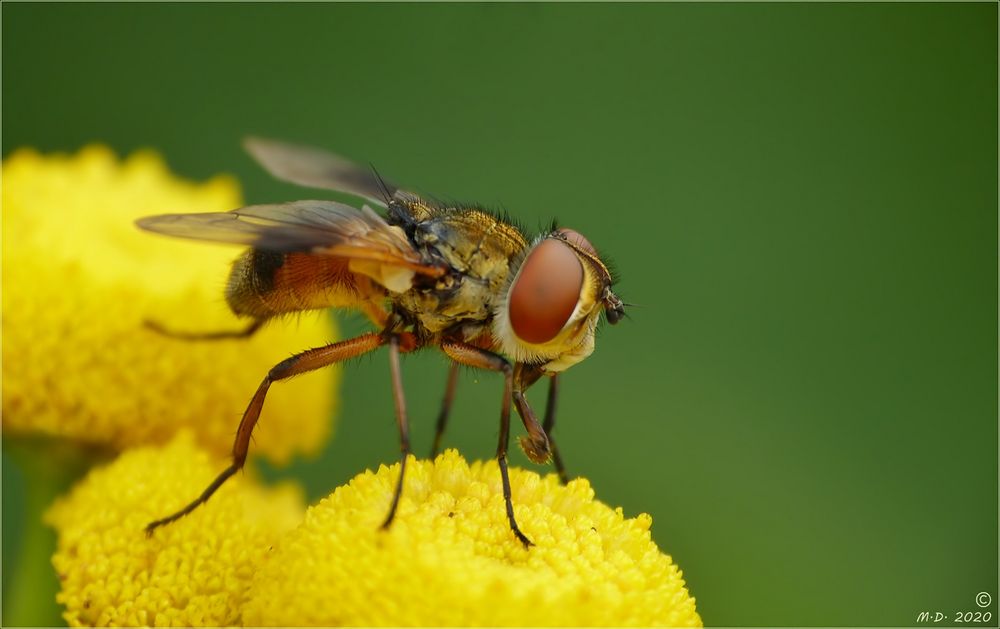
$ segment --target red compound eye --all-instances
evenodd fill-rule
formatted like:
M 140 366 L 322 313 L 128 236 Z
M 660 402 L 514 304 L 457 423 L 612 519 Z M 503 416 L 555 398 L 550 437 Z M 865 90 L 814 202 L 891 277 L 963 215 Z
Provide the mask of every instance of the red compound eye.
M 547 239 L 538 245 L 528 254 L 509 293 L 508 310 L 511 325 L 517 337 L 530 343 L 545 343 L 554 338 L 566 323 L 577 305 L 583 280 L 583 269 L 577 256 L 571 248 L 558 239 Z
M 596 249 L 593 246 L 584 236 L 575 230 L 568 228 L 559 228 L 558 233 L 564 236 L 568 241 L 591 255 L 597 255 Z

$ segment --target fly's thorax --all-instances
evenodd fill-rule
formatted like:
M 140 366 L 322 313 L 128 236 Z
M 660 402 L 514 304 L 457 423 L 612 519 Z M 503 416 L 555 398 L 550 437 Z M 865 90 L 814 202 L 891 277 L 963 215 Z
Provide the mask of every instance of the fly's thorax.
M 409 222 L 405 228 L 414 245 L 432 259 L 449 267 L 450 271 L 442 277 L 415 283 L 412 289 L 393 298 L 395 307 L 404 312 L 423 335 L 432 336 L 447 332 L 464 338 L 481 334 L 491 321 L 500 289 L 506 283 L 511 272 L 511 261 L 528 244 L 517 229 L 482 211 L 463 208 L 436 208 L 413 200 L 406 208 Z
M 407 319 L 415 323 L 419 336 L 435 336 L 447 331 L 470 326 L 479 327 L 488 324 L 492 317 L 495 292 L 489 288 L 487 283 L 459 273 L 453 273 L 438 279 L 431 284 L 417 286 L 401 294 L 392 297 L 394 308 L 405 313 Z
M 414 216 L 426 216 L 421 220 L 416 220 L 412 237 L 416 245 L 432 249 L 448 264 L 458 272 L 497 286 L 506 280 L 511 268 L 512 261 L 522 253 L 528 244 L 522 233 L 514 226 L 485 211 L 471 208 L 441 208 L 428 215 L 426 206 L 421 205 L 412 209 Z
M 493 336 L 503 352 L 518 362 L 540 365 L 548 374 L 560 372 L 588 357 L 594 350 L 596 329 L 611 282 L 607 269 L 586 240 L 571 230 L 555 230 L 536 240 L 517 263 L 515 271 L 500 292 L 500 298 L 494 311 Z

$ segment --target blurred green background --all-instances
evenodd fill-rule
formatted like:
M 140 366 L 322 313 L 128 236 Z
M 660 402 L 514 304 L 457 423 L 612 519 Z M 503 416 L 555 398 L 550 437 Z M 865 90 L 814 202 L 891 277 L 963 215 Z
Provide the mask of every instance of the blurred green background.
M 267 178 L 240 150 L 240 137 L 251 133 L 316 144 L 374 164 L 392 179 L 429 193 L 502 207 L 534 229 L 554 217 L 585 234 L 615 261 L 632 319 L 602 331 L 594 356 L 565 375 L 557 435 L 571 473 L 590 477 L 602 501 L 654 516 L 653 538 L 679 563 L 708 625 L 912 625 L 921 611 L 977 611 L 975 593 L 989 592 L 997 619 L 997 4 L 921 4 L 193 5 L 7 5 L 3 7 L 3 155 L 22 145 L 67 152 L 98 140 L 123 153 L 154 146 L 182 176 L 202 179 L 223 171 L 239 176 L 249 203 L 317 196 Z M 395 460 L 398 449 L 385 360 L 379 356 L 348 367 L 336 435 L 321 457 L 272 474 L 302 478 L 314 500 L 365 468 Z M 494 376 L 463 374 L 447 443 L 471 458 L 491 457 L 494 450 L 501 383 Z M 444 358 L 432 353 L 407 358 L 404 367 L 415 448 L 426 454 L 446 374 Z M 24 533 L 18 515 L 25 503 L 19 467 L 4 457 L 3 564 L 7 575 Z M 345 334 L 362 328 L 357 319 L 344 321 Z M 544 388 L 531 396 L 542 407 Z

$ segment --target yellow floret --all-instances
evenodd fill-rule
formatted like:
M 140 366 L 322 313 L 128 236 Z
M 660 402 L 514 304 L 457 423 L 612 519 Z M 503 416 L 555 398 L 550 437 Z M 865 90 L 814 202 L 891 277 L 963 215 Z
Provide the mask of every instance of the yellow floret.
M 72 156 L 44 156 L 28 149 L 16 152 L 3 164 L 3 428 L 7 433 L 38 432 L 119 448 L 166 441 L 181 427 L 192 427 L 201 443 L 219 455 L 229 452 L 240 415 L 266 371 L 289 354 L 333 341 L 332 324 L 324 314 L 308 314 L 298 320 L 273 322 L 249 340 L 187 341 L 167 338 L 142 327 L 146 318 L 170 328 L 188 331 L 234 330 L 247 325 L 229 312 L 222 295 L 230 263 L 241 251 L 232 247 L 180 241 L 139 231 L 133 220 L 155 213 L 228 211 L 241 205 L 238 183 L 224 175 L 203 183 L 191 183 L 172 175 L 157 155 L 143 151 L 121 162 L 109 149 L 93 145 Z M 297 451 L 316 451 L 326 438 L 338 369 L 324 369 L 272 388 L 255 436 L 256 450 L 281 463 Z
M 46 519 L 58 532 L 58 549 L 52 560 L 62 585 L 57 599 L 65 608 L 64 617 L 72 626 L 145 625 L 217 626 L 238 624 L 250 581 L 266 549 L 301 519 L 303 510 L 300 492 L 292 486 L 264 491 L 239 474 L 225 484 L 210 501 L 176 523 L 158 529 L 152 537 L 145 536 L 144 527 L 150 521 L 180 507 L 199 494 L 224 464 L 195 446 L 189 434 L 183 434 L 164 447 L 144 447 L 125 452 L 115 462 L 95 470 L 49 510 Z
M 536 546 L 525 549 L 509 530 L 496 462 L 467 464 L 455 451 L 448 451 L 433 462 L 409 460 L 405 489 L 395 521 L 387 532 L 379 528 L 389 506 L 399 464 L 362 474 L 309 510 L 303 523 L 268 553 L 255 577 L 243 616 L 243 625 L 448 626 L 620 626 L 627 625 L 702 626 L 677 566 L 651 542 L 649 515 L 630 519 L 596 500 L 588 482 L 581 478 L 562 487 L 554 475 L 543 478 L 530 471 L 511 469 L 511 481 L 517 522 Z

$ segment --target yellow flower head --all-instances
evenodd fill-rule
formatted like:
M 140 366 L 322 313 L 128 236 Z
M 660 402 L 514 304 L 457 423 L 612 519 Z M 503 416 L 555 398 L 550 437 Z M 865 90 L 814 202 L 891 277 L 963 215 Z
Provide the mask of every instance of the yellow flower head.
M 118 448 L 166 441 L 181 426 L 193 428 L 200 442 L 217 454 L 228 453 L 241 412 L 268 369 L 292 353 L 330 342 L 334 331 L 324 315 L 308 315 L 296 322 L 273 322 L 249 340 L 189 341 L 167 338 L 142 326 L 147 318 L 172 329 L 188 331 L 236 330 L 247 324 L 231 315 L 222 297 L 229 264 L 240 252 L 228 247 L 178 241 L 139 231 L 132 221 L 153 213 L 226 211 L 241 205 L 239 186 L 229 177 L 218 177 L 201 184 L 184 181 L 171 174 L 155 153 L 138 153 L 121 162 L 109 149 L 94 145 L 73 156 L 43 156 L 31 150 L 19 150 L 3 163 L 3 429 L 10 432 L 39 432 Z M 257 431 L 255 449 L 281 462 L 297 451 L 315 451 L 327 434 L 336 369 L 325 369 L 273 388 Z
M 53 560 L 62 588 L 56 599 L 65 607 L 64 617 L 72 626 L 145 625 L 217 626 L 238 624 L 252 575 L 269 546 L 301 520 L 303 508 L 299 492 L 293 487 L 264 491 L 240 475 L 230 480 L 208 503 L 181 520 L 147 537 L 143 528 L 151 520 L 185 504 L 213 478 L 222 464 L 194 446 L 189 434 L 183 434 L 164 447 L 148 447 L 127 451 L 111 464 L 95 470 L 50 509 L 46 519 L 58 532 L 58 548 Z
M 651 542 L 648 514 L 631 519 L 595 500 L 589 483 L 581 478 L 561 487 L 556 477 L 512 468 L 511 481 L 517 522 L 536 546 L 526 549 L 511 534 L 505 513 L 499 470 L 495 462 L 467 464 L 455 451 L 448 451 L 433 462 L 410 460 L 402 502 L 390 530 L 379 529 L 390 502 L 399 464 L 362 474 L 308 511 L 303 523 L 267 554 L 253 581 L 243 616 L 243 625 L 451 626 L 632 625 L 702 626 L 677 566 Z

